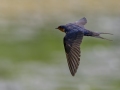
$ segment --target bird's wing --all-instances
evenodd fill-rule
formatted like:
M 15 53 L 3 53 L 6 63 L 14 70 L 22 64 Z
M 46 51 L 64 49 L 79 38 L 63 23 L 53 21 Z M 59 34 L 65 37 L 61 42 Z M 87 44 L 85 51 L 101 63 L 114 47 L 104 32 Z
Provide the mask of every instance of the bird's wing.
M 87 23 L 87 19 L 84 17 L 79 20 L 73 23 L 83 28 L 85 27 L 83 26 Z
M 80 45 L 82 41 L 83 36 L 83 32 L 79 31 L 75 31 L 77 32 L 73 32 L 65 35 L 67 36 L 64 37 L 64 46 L 66 54 L 68 64 L 70 72 L 71 72 L 72 76 L 74 76 L 78 68 L 80 61 L 80 52 L 81 54 L 80 49 Z

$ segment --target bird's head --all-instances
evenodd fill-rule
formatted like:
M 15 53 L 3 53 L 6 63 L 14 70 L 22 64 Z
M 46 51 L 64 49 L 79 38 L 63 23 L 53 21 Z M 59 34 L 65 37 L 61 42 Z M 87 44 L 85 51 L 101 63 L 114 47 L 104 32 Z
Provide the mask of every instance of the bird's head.
M 59 26 L 55 29 L 58 29 L 63 32 L 65 32 L 65 26 L 63 25 Z

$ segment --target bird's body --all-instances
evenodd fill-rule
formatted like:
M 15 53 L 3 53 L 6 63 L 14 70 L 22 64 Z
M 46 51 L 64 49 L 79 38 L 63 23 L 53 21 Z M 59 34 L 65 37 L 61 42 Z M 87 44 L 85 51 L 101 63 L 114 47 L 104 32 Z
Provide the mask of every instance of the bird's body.
M 65 30 L 66 32 L 65 33 L 78 31 L 82 32 L 84 35 L 85 36 L 93 36 L 93 34 L 98 34 L 96 33 L 86 29 L 74 24 L 71 23 L 65 26 Z
M 111 34 L 109 33 L 98 33 L 85 29 L 84 26 L 87 22 L 86 18 L 83 18 L 73 23 L 67 23 L 69 24 L 59 26 L 57 29 L 61 30 L 61 31 L 66 33 L 66 34 L 63 41 L 66 54 L 68 64 L 70 71 L 72 75 L 73 76 L 74 76 L 78 68 L 80 61 L 80 55 L 81 57 L 80 53 L 81 53 L 80 49 L 80 45 L 82 41 L 83 37 L 84 36 L 88 36 L 95 37 L 103 39 L 104 39 L 106 38 L 101 37 L 100 34 Z M 105 39 L 107 40 L 109 40 L 109 39 Z

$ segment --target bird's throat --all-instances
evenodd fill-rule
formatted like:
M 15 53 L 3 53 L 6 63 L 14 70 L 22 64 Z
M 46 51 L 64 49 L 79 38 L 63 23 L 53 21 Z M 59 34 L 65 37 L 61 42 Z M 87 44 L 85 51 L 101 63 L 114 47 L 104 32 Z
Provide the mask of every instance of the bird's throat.
M 65 32 L 65 29 L 59 29 L 60 31 Z

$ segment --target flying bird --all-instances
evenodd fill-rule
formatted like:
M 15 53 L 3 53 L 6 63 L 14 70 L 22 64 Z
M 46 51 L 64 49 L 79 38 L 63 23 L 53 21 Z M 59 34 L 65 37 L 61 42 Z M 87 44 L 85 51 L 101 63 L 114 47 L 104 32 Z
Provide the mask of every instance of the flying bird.
M 85 29 L 84 25 L 87 23 L 87 19 L 84 17 L 79 20 L 75 22 L 66 24 L 67 25 L 61 25 L 56 28 L 57 29 L 59 29 L 61 31 L 66 33 L 66 34 L 63 40 L 64 46 L 65 51 L 68 64 L 70 72 L 71 72 L 72 76 L 74 76 L 77 71 L 80 61 L 80 55 L 81 57 L 80 53 L 81 54 L 80 48 L 80 44 L 82 43 L 83 36 L 89 36 L 98 38 L 105 39 L 111 41 L 111 40 L 101 37 L 100 34 L 108 34 L 112 35 L 111 33 L 107 33 L 99 32 L 100 33 L 95 32 Z

